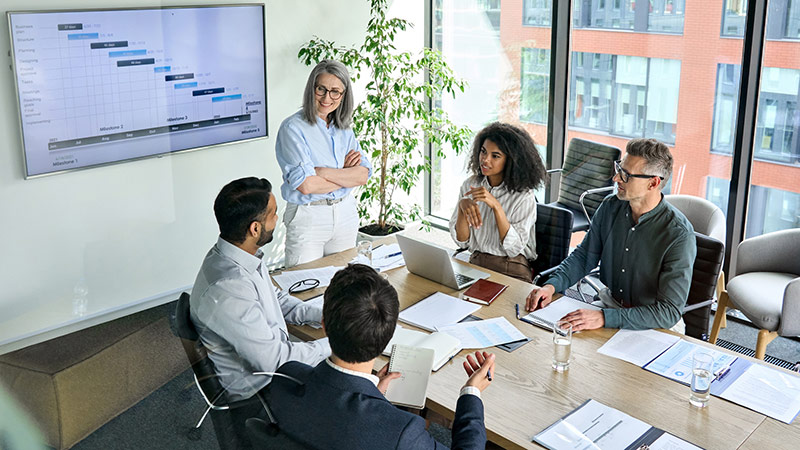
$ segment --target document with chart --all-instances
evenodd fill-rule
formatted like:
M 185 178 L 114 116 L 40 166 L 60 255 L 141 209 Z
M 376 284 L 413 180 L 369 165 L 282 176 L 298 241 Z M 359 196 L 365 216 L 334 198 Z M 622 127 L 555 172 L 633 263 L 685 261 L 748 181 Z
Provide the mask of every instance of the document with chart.
M 11 13 L 9 17 L 13 40 L 13 59 L 18 89 L 21 121 L 28 176 L 246 139 L 266 136 L 266 88 L 263 10 L 261 5 L 244 6 L 92 11 Z

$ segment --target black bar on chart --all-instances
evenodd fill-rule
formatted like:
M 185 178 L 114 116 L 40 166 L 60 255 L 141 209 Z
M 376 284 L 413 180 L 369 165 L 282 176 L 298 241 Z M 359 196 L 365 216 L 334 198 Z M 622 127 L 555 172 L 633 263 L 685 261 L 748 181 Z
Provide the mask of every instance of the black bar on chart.
M 91 43 L 90 46 L 91 49 L 118 48 L 119 47 L 128 47 L 128 41 L 114 41 L 112 42 L 107 42 Z
M 74 24 L 58 24 L 58 30 L 61 31 L 80 30 L 84 29 L 83 28 L 81 23 L 78 23 Z
M 165 81 L 169 82 L 170 81 L 190 79 L 191 79 L 195 78 L 193 73 L 183 73 L 185 74 L 181 74 L 169 75 L 165 76 Z
M 218 87 L 220 88 L 215 88 L 198 90 L 192 91 L 192 95 L 195 96 L 209 95 L 214 94 L 223 93 L 225 92 L 224 87 Z
M 117 61 L 117 67 L 135 66 L 142 65 L 151 65 L 155 63 L 155 58 L 143 58 L 145 59 L 125 60 L 121 61 Z

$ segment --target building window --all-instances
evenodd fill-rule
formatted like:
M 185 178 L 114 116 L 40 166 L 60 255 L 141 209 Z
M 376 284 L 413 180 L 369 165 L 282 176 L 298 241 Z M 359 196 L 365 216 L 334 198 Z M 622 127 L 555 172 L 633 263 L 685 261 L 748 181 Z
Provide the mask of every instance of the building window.
M 732 64 L 717 64 L 717 77 L 714 107 L 714 116 L 712 128 L 712 140 L 711 147 L 712 151 L 729 154 L 733 154 L 734 135 L 737 117 L 738 94 L 740 79 L 740 66 Z
M 800 39 L 800 0 L 769 0 L 768 5 L 768 10 L 766 28 L 766 38 L 771 40 Z M 725 0 L 723 7 L 722 28 L 721 32 L 722 36 L 731 36 L 740 37 L 744 36 L 747 8 L 748 4 L 747 0 Z
M 800 194 L 788 191 L 756 185 L 751 185 L 750 190 L 746 224 L 745 237 L 749 238 L 772 232 L 800 227 Z M 707 180 L 706 199 L 718 206 L 727 215 L 727 211 L 730 181 L 709 176 Z
M 627 137 L 652 137 L 668 143 L 675 143 L 681 61 L 677 60 L 591 53 L 573 52 L 570 91 L 570 125 Z
M 520 121 L 547 124 L 550 63 L 550 49 L 523 48 L 521 54 L 522 64 L 520 110 Z
M 683 29 L 685 6 L 685 0 L 655 0 L 645 1 L 625 0 L 573 0 L 573 28 L 589 28 L 629 30 L 639 32 L 683 33 Z
M 551 26 L 552 8 L 552 0 L 524 0 L 523 5 L 523 25 L 528 26 L 532 26 L 547 27 Z

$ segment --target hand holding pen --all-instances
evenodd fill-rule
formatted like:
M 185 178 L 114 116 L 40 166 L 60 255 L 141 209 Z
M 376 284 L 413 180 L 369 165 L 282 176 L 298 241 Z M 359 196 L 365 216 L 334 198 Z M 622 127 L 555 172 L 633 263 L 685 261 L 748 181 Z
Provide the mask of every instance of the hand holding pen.
M 484 351 L 485 352 L 475 352 L 475 358 L 471 355 L 467 355 L 466 361 L 464 361 L 463 366 L 469 377 L 464 386 L 473 386 L 482 391 L 488 387 L 492 380 L 492 377 L 495 371 L 495 355 Z

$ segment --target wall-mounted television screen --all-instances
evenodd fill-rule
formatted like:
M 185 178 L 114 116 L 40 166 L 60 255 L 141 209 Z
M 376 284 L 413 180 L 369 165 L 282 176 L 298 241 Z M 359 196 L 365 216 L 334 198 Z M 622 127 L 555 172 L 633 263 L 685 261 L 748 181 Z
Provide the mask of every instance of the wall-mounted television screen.
M 26 178 L 205 147 L 267 136 L 265 15 L 263 3 L 239 5 L 100 10 L 8 12 L 13 64 L 18 98 Z

